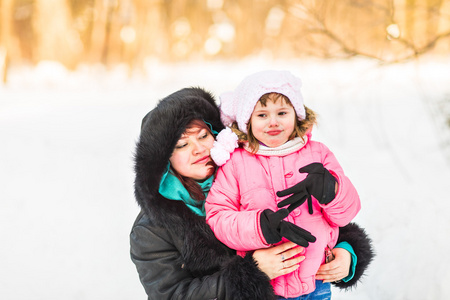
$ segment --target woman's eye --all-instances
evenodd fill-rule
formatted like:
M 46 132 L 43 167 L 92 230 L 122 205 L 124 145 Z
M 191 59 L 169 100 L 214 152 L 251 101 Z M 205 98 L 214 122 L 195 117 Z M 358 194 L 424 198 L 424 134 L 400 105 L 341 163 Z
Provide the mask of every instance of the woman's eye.
M 182 144 L 176 145 L 176 147 L 174 148 L 179 149 L 184 148 L 187 144 L 185 143 L 186 144 Z
M 199 132 L 198 138 L 200 139 L 204 139 L 208 137 L 209 136 L 209 132 L 205 129 L 201 129 L 203 130 Z

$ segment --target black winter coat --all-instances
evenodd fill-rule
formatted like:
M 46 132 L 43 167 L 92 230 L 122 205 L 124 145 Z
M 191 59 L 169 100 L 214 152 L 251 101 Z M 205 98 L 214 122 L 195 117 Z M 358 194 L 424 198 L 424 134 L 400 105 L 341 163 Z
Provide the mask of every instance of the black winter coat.
M 136 266 L 142 282 L 149 299 L 274 299 L 273 291 L 267 276 L 259 270 L 256 263 L 250 254 L 243 258 L 237 255 L 218 241 L 203 218 L 194 215 L 186 206 L 182 207 L 183 203 L 179 202 L 179 207 L 174 207 L 176 213 L 177 208 L 181 210 L 178 222 L 167 228 L 158 223 L 155 219 L 143 213 L 139 214 L 131 232 L 131 257 Z M 182 215 L 187 217 L 186 221 L 181 219 Z
M 199 88 L 187 88 L 179 91 L 161 100 L 155 109 L 146 115 L 142 123 L 141 134 L 136 148 L 135 159 L 135 197 L 142 210 L 135 221 L 130 236 L 131 258 L 136 266 L 140 279 L 149 299 L 163 300 L 168 299 L 228 299 L 232 300 L 275 299 L 269 279 L 258 267 L 251 254 L 241 257 L 217 240 L 204 218 L 193 213 L 182 201 L 170 200 L 160 195 L 158 191 L 160 181 L 176 143 L 188 124 L 193 119 L 200 119 L 206 121 L 217 131 L 223 129 L 218 108 L 210 94 Z M 353 246 L 358 257 L 357 274 L 350 283 L 339 286 L 345 288 L 357 282 L 372 258 L 370 241 L 363 231 L 355 225 L 350 225 L 347 234 L 340 234 Z

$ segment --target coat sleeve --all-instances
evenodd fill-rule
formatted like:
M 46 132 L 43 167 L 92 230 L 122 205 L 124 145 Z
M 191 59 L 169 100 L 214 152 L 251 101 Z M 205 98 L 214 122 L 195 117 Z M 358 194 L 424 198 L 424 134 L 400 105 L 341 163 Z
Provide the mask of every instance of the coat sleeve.
M 338 181 L 338 190 L 334 200 L 328 204 L 324 205 L 320 205 L 323 209 L 324 214 L 330 224 L 341 227 L 347 225 L 357 214 L 361 208 L 360 198 L 355 188 L 349 178 L 344 173 L 342 168 L 334 155 L 325 145 L 322 144 L 322 155 L 323 159 L 322 163 L 326 169 L 330 171 Z
M 218 169 L 215 181 L 207 197 L 205 206 L 206 214 L 206 220 L 219 240 L 230 248 L 240 251 L 250 251 L 269 247 L 264 238 L 260 226 L 260 220 L 261 210 L 257 209 L 249 210 L 241 210 L 239 190 L 239 185 L 236 176 L 237 173 L 233 166 L 233 157 L 227 163 Z
M 226 260 L 221 269 L 206 276 L 195 276 L 185 269 L 180 257 L 180 253 L 174 245 L 155 230 L 138 225 L 133 227 L 130 237 L 131 251 L 131 258 L 137 269 L 140 279 L 149 299 L 156 299 L 160 300 L 175 299 L 274 299 L 273 291 L 268 277 L 258 268 L 256 263 L 250 254 L 245 257 L 235 255 L 231 256 Z
M 357 257 L 357 262 L 354 277 L 350 281 L 346 282 L 341 281 L 333 284 L 338 287 L 342 289 L 348 289 L 356 286 L 358 282 L 360 282 L 364 274 L 374 257 L 375 256 L 371 240 L 363 228 L 359 227 L 356 223 L 351 223 L 346 226 L 340 228 L 338 242 L 348 242 L 352 247 Z

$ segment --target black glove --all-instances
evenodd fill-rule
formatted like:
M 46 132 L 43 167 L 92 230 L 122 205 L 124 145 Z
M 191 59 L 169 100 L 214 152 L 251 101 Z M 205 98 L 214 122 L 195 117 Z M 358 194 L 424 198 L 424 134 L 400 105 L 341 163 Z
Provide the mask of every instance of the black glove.
M 312 214 L 312 205 L 311 194 L 317 199 L 319 203 L 325 205 L 330 203 L 335 197 L 335 185 L 337 181 L 333 175 L 320 163 L 312 163 L 298 170 L 301 173 L 309 173 L 304 180 L 289 188 L 282 191 L 277 191 L 277 196 L 282 197 L 293 193 L 290 197 L 278 203 L 278 207 L 282 207 L 291 204 L 288 208 L 289 212 L 290 212 L 304 203 L 307 198 L 308 200 L 309 213 Z
M 284 237 L 293 242 L 299 245 L 304 247 L 308 247 L 309 242 L 315 242 L 316 238 L 309 232 L 290 222 L 282 220 L 290 213 L 288 209 L 281 209 L 274 213 L 271 209 L 266 209 L 261 213 L 260 220 L 260 224 L 263 235 L 266 240 L 267 244 L 274 244 L 280 242 L 282 237 Z

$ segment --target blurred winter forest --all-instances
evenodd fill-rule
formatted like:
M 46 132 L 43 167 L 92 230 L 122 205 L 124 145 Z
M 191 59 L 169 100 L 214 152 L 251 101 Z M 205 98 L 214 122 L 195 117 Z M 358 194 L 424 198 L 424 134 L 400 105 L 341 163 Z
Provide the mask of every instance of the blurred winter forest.
M 236 60 L 260 55 L 270 59 L 300 59 L 313 57 L 324 59 L 345 59 L 358 56 L 376 60 L 383 64 L 390 64 L 414 60 L 424 55 L 447 56 L 450 52 L 450 0 L 351 0 L 329 1 L 303 0 L 248 0 L 244 1 L 230 0 L 20 0 L 0 0 L 0 81 L 7 84 L 10 71 L 14 66 L 35 66 L 42 61 L 56 61 L 70 70 L 76 70 L 81 65 L 99 65 L 108 68 L 118 65 L 125 66 L 130 76 L 136 73 L 146 75 L 155 61 L 165 63 L 191 61 Z M 450 127 L 450 102 L 448 98 L 434 105 Z
M 100 63 L 106 66 L 122 63 L 127 64 L 131 70 L 141 70 L 145 63 L 153 59 L 169 62 L 191 60 L 236 59 L 263 53 L 269 57 L 286 59 L 311 56 L 323 58 L 346 58 L 356 56 L 363 56 L 390 63 L 403 61 L 417 57 L 425 53 L 446 54 L 450 53 L 450 0 L 351 0 L 329 1 L 301 0 L 248 0 L 244 1 L 206 0 L 49 0 L 0 0 L 0 68 L 3 82 L 8 82 L 8 70 L 11 65 L 35 64 L 43 60 L 58 61 L 71 70 L 83 63 Z

